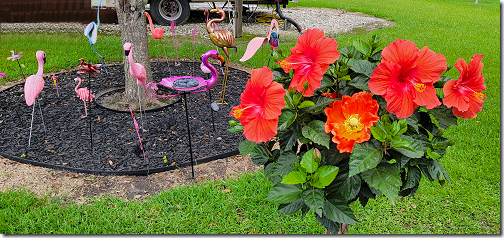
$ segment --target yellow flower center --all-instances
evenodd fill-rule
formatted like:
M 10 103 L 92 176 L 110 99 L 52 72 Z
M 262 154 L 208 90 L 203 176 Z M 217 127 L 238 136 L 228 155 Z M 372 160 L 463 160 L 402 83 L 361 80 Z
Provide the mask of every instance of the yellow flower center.
M 416 91 L 420 92 L 424 92 L 426 89 L 427 88 L 425 84 L 421 83 L 416 83 L 418 84 L 414 84 L 414 87 Z
M 291 64 L 292 66 L 292 63 L 284 60 L 280 61 L 279 63 L 281 67 L 282 68 L 286 68 L 290 66 Z
M 481 100 L 486 99 L 486 95 L 480 92 L 474 92 L 474 94 L 476 98 L 476 99 Z
M 353 114 L 347 118 L 344 123 L 345 128 L 348 133 L 354 133 L 359 131 L 363 129 L 364 127 L 364 126 L 360 121 L 359 115 L 357 114 Z
M 243 112 L 244 111 L 249 108 L 254 106 L 252 106 L 252 105 L 241 109 L 239 109 L 233 110 L 233 116 L 238 119 L 242 116 Z

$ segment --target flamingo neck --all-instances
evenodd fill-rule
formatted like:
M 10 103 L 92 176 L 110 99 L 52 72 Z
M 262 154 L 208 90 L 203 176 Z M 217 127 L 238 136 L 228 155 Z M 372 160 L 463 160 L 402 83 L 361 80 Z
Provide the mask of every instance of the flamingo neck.
M 218 71 L 209 63 L 208 62 L 208 57 L 210 56 L 204 55 L 202 58 L 202 63 L 210 70 L 212 75 L 210 79 L 207 80 L 207 89 L 211 89 L 216 86 L 218 79 Z
M 38 70 L 36 74 L 36 75 L 41 76 L 43 76 L 43 74 L 44 60 L 42 57 L 41 59 L 37 59 L 38 61 Z
M 80 85 L 81 85 L 81 81 L 82 80 L 78 79 L 78 83 L 76 87 L 75 88 L 75 92 L 77 92 Z
M 214 28 L 212 26 L 213 23 L 216 22 L 221 22 L 225 19 L 225 15 L 224 14 L 220 16 L 222 17 L 220 18 L 216 18 L 212 19 L 209 21 L 208 21 L 206 26 L 209 33 L 214 32 Z
M 135 63 L 133 59 L 132 53 L 131 49 L 130 52 L 128 56 L 128 60 L 130 65 L 130 71 L 133 75 L 133 72 L 135 72 L 134 65 Z
M 152 33 L 154 30 L 153 23 L 151 18 L 149 14 L 146 12 L 146 15 L 148 19 L 151 31 Z

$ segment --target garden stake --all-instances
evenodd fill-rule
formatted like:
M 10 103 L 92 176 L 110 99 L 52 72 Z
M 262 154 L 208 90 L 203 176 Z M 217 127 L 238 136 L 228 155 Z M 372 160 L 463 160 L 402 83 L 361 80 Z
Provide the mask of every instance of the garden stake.
M 135 126 L 139 141 L 140 145 L 140 149 L 142 150 L 144 159 L 145 161 L 145 151 L 144 151 L 140 135 L 139 134 L 139 127 L 137 122 L 130 107 L 129 108 L 130 112 L 133 119 L 134 125 Z
M 188 134 L 189 145 L 190 153 L 191 166 L 192 172 L 192 177 L 194 180 L 194 165 L 192 149 L 191 136 L 190 132 L 190 128 L 188 116 L 187 101 L 186 96 L 187 92 L 182 93 L 182 94 L 184 98 L 185 109 L 186 115 L 186 119 Z

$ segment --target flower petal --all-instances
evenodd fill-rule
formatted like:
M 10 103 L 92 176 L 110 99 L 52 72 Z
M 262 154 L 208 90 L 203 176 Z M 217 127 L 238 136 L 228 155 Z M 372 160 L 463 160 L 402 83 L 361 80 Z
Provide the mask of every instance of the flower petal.
M 416 66 L 411 76 L 415 80 L 419 82 L 426 83 L 434 83 L 438 81 L 441 75 L 447 68 L 446 57 L 441 54 L 436 55 L 436 53 L 431 50 L 426 46 L 420 50 L 419 55 L 416 62 Z
M 243 132 L 247 140 L 253 141 L 257 143 L 262 142 L 267 142 L 276 135 L 277 131 L 278 122 L 278 118 L 276 119 L 269 120 L 261 117 L 257 117 L 256 119 L 252 120 L 248 124 L 244 126 Z
M 419 51 L 415 44 L 408 40 L 404 40 L 398 39 L 387 46 L 383 50 L 381 54 L 382 58 L 382 62 L 387 61 L 391 61 L 399 64 L 404 71 L 407 71 L 412 68 L 416 66 L 415 62 L 418 56 Z
M 391 86 L 392 82 L 397 81 L 400 75 L 401 67 L 399 64 L 389 61 L 384 61 L 380 63 L 374 70 L 372 74 L 368 83 L 369 88 L 371 92 L 378 95 L 382 95 L 386 94 L 388 88 Z
M 422 106 L 426 106 L 427 109 L 431 109 L 440 105 L 441 105 L 441 103 L 436 95 L 436 90 L 433 85 L 429 83 L 430 84 L 426 84 L 426 88 L 423 92 L 413 91 L 415 93 L 414 100 L 413 100 L 417 105 Z

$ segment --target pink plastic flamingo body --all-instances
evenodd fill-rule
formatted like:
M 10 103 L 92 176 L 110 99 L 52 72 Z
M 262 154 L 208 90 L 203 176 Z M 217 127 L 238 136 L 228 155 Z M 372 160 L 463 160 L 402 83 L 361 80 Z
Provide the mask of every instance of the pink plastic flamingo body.
M 152 20 L 148 12 L 145 12 L 146 15 L 148 19 L 151 31 L 153 38 L 158 39 L 162 39 L 164 33 L 164 29 L 160 28 L 154 28 Z
M 134 62 L 132 54 L 132 44 L 130 43 L 124 43 L 123 47 L 125 54 L 128 58 L 128 60 L 130 64 L 130 73 L 133 77 L 137 79 L 137 84 L 142 84 L 140 85 L 145 86 L 146 82 L 146 71 L 143 65 Z
M 12 56 L 7 58 L 7 60 L 13 60 L 11 61 L 17 60 L 21 58 L 23 53 L 22 51 L 17 54 L 16 55 L 14 50 L 9 51 L 12 53 Z
M 246 61 L 252 57 L 257 51 L 261 46 L 266 44 L 270 41 L 273 28 L 274 28 L 278 29 L 279 25 L 276 19 L 272 19 L 271 22 L 269 31 L 267 37 L 256 37 L 251 40 L 248 44 L 245 53 L 241 59 L 239 60 L 243 62 Z M 275 46 L 272 45 L 272 47 L 278 47 L 278 43 L 277 41 Z
M 37 51 L 36 56 L 38 63 L 38 70 L 36 74 L 28 77 L 25 82 L 24 89 L 25 100 L 27 105 L 30 106 L 34 103 L 35 99 L 42 90 L 44 86 L 43 72 L 43 68 L 45 61 L 46 55 L 44 51 Z
M 219 55 L 218 51 L 214 50 L 211 50 L 202 55 L 202 64 L 204 64 L 207 69 L 209 69 L 212 74 L 211 78 L 207 80 L 200 77 L 184 76 L 175 76 L 168 78 L 164 78 L 158 83 L 166 87 L 180 91 L 192 91 L 189 93 L 194 93 L 207 91 L 213 88 L 217 84 L 218 76 L 218 71 L 208 62 L 208 58 L 219 60 L 222 65 L 225 61 L 223 56 Z M 158 90 L 157 82 L 149 82 L 146 87 L 146 93 L 148 97 L 154 99 L 167 98 L 177 96 L 181 94 L 163 95 L 159 95 L 154 93 Z M 205 88 L 197 91 L 193 91 L 204 86 Z
M 90 101 L 92 101 L 94 97 L 95 96 L 90 93 L 93 93 L 86 88 L 88 87 L 80 88 L 79 89 L 80 83 L 81 85 L 82 79 L 79 77 L 75 78 L 74 80 L 79 83 L 77 85 L 75 88 L 75 91 L 80 99 L 83 100 L 85 109 L 85 115 L 82 115 L 81 118 L 86 118 L 87 116 L 87 112 L 86 101 L 92 102 Z

